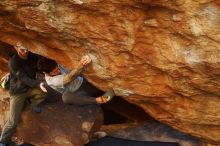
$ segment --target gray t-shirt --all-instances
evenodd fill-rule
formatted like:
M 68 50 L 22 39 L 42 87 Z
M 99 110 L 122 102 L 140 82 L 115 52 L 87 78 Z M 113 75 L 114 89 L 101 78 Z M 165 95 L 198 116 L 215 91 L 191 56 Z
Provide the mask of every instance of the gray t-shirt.
M 45 74 L 45 79 L 48 85 L 55 90 L 61 93 L 68 92 L 74 92 L 79 89 L 82 84 L 83 80 L 83 78 L 79 76 L 74 80 L 70 82 L 70 83 L 65 86 L 64 87 L 63 81 L 65 74 L 60 74 L 62 75 L 53 76 L 53 77 L 46 75 Z

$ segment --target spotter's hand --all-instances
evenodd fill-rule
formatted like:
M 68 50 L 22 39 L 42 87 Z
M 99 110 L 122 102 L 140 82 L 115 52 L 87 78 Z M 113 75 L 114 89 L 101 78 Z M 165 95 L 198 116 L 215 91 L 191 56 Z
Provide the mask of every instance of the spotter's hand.
M 47 90 L 44 86 L 44 83 L 42 81 L 40 84 L 40 89 L 44 92 L 45 92 L 46 94 Z

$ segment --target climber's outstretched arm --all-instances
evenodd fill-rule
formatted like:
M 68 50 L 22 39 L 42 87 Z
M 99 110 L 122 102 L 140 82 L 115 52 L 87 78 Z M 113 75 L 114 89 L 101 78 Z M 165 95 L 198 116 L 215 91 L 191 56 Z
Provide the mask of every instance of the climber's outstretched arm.
M 84 67 L 90 63 L 91 62 L 91 58 L 87 55 L 86 55 L 84 56 L 83 56 L 77 66 L 77 68 L 76 66 L 73 70 L 69 71 L 71 72 L 69 73 L 64 76 L 63 83 L 65 85 L 69 83 L 73 80 L 80 74 L 82 73 Z

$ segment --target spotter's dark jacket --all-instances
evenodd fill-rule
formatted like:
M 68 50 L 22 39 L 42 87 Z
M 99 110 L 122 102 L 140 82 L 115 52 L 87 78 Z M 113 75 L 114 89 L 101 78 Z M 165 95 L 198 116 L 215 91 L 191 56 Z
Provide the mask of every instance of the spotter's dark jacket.
M 8 63 L 10 75 L 10 87 L 9 91 L 10 95 L 16 95 L 24 93 L 28 91 L 28 89 L 36 87 L 39 87 L 40 81 L 36 79 L 37 65 L 37 61 L 38 57 L 35 55 L 31 53 L 28 54 L 28 56 L 27 60 L 21 59 L 16 52 L 9 60 L 9 65 Z

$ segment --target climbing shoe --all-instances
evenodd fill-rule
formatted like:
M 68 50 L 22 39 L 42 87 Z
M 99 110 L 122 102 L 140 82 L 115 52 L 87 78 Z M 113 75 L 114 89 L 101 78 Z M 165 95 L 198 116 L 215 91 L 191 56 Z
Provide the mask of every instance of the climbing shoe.
M 110 88 L 102 97 L 102 102 L 106 103 L 107 102 L 111 100 L 115 95 L 115 93 L 113 89 L 114 88 Z

